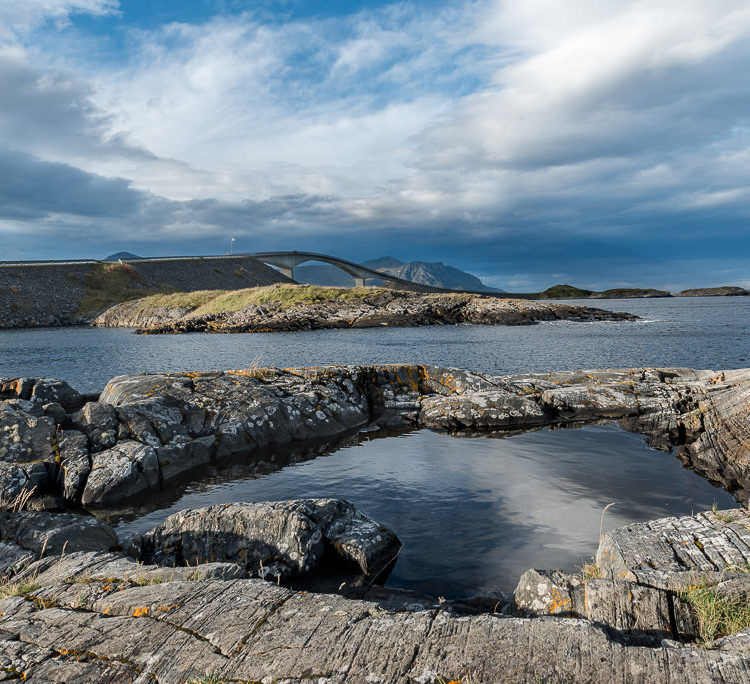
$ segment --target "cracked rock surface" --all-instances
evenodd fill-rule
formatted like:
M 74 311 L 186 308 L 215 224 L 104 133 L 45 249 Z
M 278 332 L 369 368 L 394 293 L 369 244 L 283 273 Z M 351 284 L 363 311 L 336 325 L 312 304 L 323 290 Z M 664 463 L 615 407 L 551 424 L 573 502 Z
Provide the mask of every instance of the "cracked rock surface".
M 481 597 L 458 605 L 362 584 L 357 594 L 319 593 L 250 577 L 265 558 L 283 580 L 319 556 L 318 533 L 328 549 L 370 574 L 388 558 L 387 534 L 341 502 L 303 500 L 183 511 L 127 547 L 139 562 L 120 552 L 106 525 L 86 516 L 35 511 L 0 512 L 0 574 L 17 587 L 0 600 L 0 678 L 38 681 L 187 682 L 209 676 L 238 681 L 437 682 L 471 676 L 471 681 L 694 682 L 743 682 L 750 679 L 750 630 L 716 640 L 710 648 L 696 648 L 697 619 L 683 599 L 685 589 L 700 581 L 732 596 L 750 593 L 750 519 L 745 508 L 639 523 L 605 533 L 598 550 L 597 574 L 586 579 L 555 571 L 531 570 L 522 577 L 514 597 Z M 171 480 L 226 458 L 260 459 L 262 448 L 322 436 L 334 436 L 368 423 L 476 431 L 606 419 L 643 434 L 654 447 L 673 450 L 683 462 L 747 503 L 750 492 L 750 370 L 628 369 L 494 376 L 422 365 L 387 365 L 120 376 L 111 381 L 100 397 L 86 397 L 47 379 L 0 379 L 0 488 L 4 507 L 112 507 L 167 486 Z M 234 545 L 219 543 L 210 534 L 235 534 Z M 267 535 L 265 548 L 250 540 L 259 530 Z

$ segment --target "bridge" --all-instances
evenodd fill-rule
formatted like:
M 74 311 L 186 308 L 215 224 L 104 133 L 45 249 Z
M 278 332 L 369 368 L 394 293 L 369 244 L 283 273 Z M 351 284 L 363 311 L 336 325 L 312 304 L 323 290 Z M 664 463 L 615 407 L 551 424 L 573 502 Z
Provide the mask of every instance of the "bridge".
M 386 274 L 338 257 L 316 253 L 291 251 L 281 251 L 277 252 L 260 252 L 246 254 L 266 264 L 278 267 L 283 275 L 294 280 L 294 267 L 309 261 L 318 261 L 335 266 L 353 277 L 357 287 L 364 287 L 366 278 L 375 278 L 401 284 L 415 284 L 410 281 Z
M 345 259 L 319 253 L 291 251 L 269 251 L 265 252 L 213 255 L 142 257 L 122 260 L 130 264 L 194 260 L 198 261 L 219 260 L 228 260 L 246 257 L 250 257 L 265 264 L 277 267 L 283 275 L 293 280 L 295 267 L 309 261 L 317 261 L 335 266 L 353 277 L 357 287 L 364 286 L 367 279 L 376 279 L 396 284 L 405 289 L 423 292 L 445 293 L 456 292 L 503 298 L 517 298 L 532 299 L 537 297 L 537 293 L 515 293 L 451 290 L 417 283 L 377 271 Z M 113 263 L 103 260 L 81 258 L 65 260 L 9 261 L 0 261 L 0 269 L 7 267 L 90 264 Z

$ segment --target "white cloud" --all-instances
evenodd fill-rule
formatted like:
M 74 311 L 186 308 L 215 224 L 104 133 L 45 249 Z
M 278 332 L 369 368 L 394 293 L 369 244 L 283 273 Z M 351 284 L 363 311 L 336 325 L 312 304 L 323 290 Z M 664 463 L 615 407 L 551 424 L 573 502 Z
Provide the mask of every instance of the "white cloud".
M 118 0 L 1 0 L 0 5 L 0 39 L 7 39 L 18 33 L 24 35 L 47 21 L 52 21 L 61 27 L 67 24 L 71 15 L 78 14 L 106 15 L 117 12 L 119 5 Z

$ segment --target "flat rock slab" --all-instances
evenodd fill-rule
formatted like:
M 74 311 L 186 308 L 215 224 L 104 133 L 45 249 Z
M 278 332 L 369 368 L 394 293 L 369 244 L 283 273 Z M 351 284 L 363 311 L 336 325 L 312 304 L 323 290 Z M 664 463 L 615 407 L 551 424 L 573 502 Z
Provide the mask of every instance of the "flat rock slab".
M 390 612 L 374 602 L 349 600 L 335 596 L 295 592 L 260 580 L 177 582 L 119 589 L 95 583 L 66 584 L 43 587 L 26 596 L 0 599 L 0 645 L 8 668 L 29 680 L 68 681 L 80 671 L 87 681 L 190 682 L 209 676 L 239 681 L 412 682 L 436 683 L 469 677 L 476 682 L 509 681 L 644 682 L 745 682 L 750 676 L 750 654 L 729 646 L 724 650 L 624 646 L 609 639 L 604 630 L 586 621 L 555 618 L 523 619 L 489 615 L 458 617 L 446 611 Z
M 750 564 L 750 511 L 740 508 L 723 511 L 700 513 L 692 517 L 671 517 L 629 525 L 604 533 L 597 552 L 597 565 L 606 576 L 671 588 L 683 577 L 698 576 L 708 573 L 728 573 L 734 568 L 747 568 Z

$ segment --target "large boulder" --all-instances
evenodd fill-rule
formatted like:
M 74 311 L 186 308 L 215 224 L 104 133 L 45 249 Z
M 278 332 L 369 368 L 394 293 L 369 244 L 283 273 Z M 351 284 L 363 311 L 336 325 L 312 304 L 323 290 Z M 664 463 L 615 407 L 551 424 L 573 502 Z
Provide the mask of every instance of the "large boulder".
M 94 517 L 65 513 L 58 514 L 45 512 L 27 511 L 18 512 L 0 512 L 0 537 L 14 542 L 21 547 L 41 555 L 51 555 L 77 551 L 105 551 L 118 544 L 117 535 L 109 525 Z
M 214 561 L 230 561 L 240 564 L 250 572 L 266 578 L 287 578 L 308 573 L 321 563 L 326 552 L 342 563 L 358 567 L 362 574 L 373 579 L 396 559 L 401 545 L 395 534 L 358 511 L 350 502 L 333 499 L 310 499 L 275 502 L 222 504 L 200 509 L 188 509 L 169 516 L 162 525 L 131 541 L 129 551 L 144 562 L 170 566 L 193 565 Z
M 26 463 L 34 461 L 54 461 L 55 453 L 53 448 L 56 432 L 56 426 L 53 420 L 42 415 L 41 407 L 36 407 L 30 402 L 22 400 L 0 401 L 0 461 L 19 463 Z
M 153 447 L 134 441 L 124 441 L 112 448 L 92 455 L 92 467 L 82 494 L 83 505 L 104 506 L 117 504 L 126 499 L 140 495 L 157 486 L 159 481 L 159 466 L 156 452 Z

